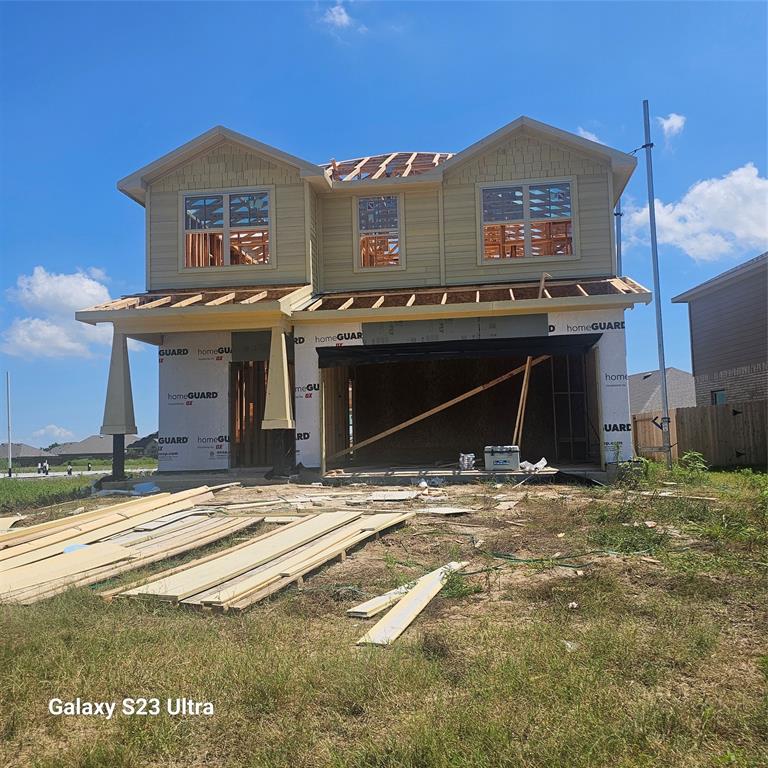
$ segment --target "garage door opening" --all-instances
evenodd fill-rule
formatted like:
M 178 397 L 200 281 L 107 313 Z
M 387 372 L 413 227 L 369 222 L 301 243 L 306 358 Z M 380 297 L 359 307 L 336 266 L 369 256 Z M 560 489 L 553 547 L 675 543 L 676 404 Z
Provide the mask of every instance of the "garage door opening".
M 481 467 L 484 446 L 511 444 L 522 386 L 522 375 L 515 375 L 439 412 L 354 450 L 350 448 L 525 365 L 526 353 L 475 348 L 470 354 L 441 357 L 399 355 L 382 361 L 380 350 L 369 355 L 378 362 L 366 362 L 360 350 L 345 358 L 337 352 L 336 365 L 322 367 L 325 467 L 446 466 L 456 465 L 460 453 L 474 453 Z M 600 462 L 599 424 L 595 354 L 591 344 L 587 350 L 574 344 L 572 349 L 553 349 L 546 359 L 531 369 L 521 452 L 524 459 L 536 461 L 544 455 L 550 463 L 595 464 Z

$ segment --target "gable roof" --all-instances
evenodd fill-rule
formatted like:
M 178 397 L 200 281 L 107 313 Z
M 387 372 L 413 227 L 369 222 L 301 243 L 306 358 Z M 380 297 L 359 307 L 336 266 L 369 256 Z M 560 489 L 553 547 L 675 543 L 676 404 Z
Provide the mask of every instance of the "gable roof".
M 707 293 L 718 289 L 728 282 L 746 277 L 759 270 L 768 268 L 768 251 L 716 276 L 671 299 L 672 303 L 686 303 Z
M 54 457 L 54 453 L 25 444 L 12 442 L 11 445 L 12 459 L 33 458 L 39 458 Z M 0 456 L 7 457 L 8 451 L 8 443 L 0 443 Z
M 522 116 L 455 154 L 444 152 L 393 152 L 388 155 L 373 155 L 339 163 L 315 164 L 222 126 L 217 126 L 122 179 L 116 184 L 119 190 L 143 205 L 147 185 L 226 141 L 234 143 L 283 163 L 298 168 L 302 177 L 327 190 L 340 187 L 440 182 L 445 172 L 491 149 L 498 143 L 522 131 L 608 161 L 611 168 L 613 179 L 613 205 L 618 200 L 637 164 L 637 159 L 633 156 L 525 116 Z
M 111 435 L 92 435 L 80 441 L 67 443 L 55 447 L 51 452 L 57 455 L 65 457 L 72 456 L 89 456 L 112 455 L 113 441 Z M 125 435 L 125 446 L 126 448 L 139 439 L 134 435 Z
M 491 149 L 494 145 L 518 132 L 524 131 L 539 136 L 544 139 L 569 146 L 575 150 L 588 154 L 601 157 L 609 161 L 612 169 L 614 184 L 614 204 L 622 192 L 638 163 L 634 156 L 606 146 L 523 115 L 454 155 L 433 172 L 441 176 L 447 171 Z
M 137 202 L 144 204 L 146 188 L 148 184 L 210 150 L 224 142 L 231 142 L 285 164 L 298 168 L 302 177 L 324 179 L 324 171 L 322 167 L 222 126 L 216 126 L 211 129 L 122 179 L 116 184 L 119 190 Z
M 638 414 L 661 409 L 661 379 L 659 369 L 630 375 L 628 381 L 631 414 Z M 695 381 L 691 373 L 672 367 L 667 367 L 666 373 L 669 407 L 674 408 L 696 406 Z

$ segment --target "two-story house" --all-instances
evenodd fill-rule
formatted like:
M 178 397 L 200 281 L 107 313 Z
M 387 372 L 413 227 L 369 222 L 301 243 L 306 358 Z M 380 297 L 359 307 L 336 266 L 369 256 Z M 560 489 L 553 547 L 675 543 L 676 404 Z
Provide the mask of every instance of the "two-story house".
M 551 464 L 603 466 L 632 456 L 623 312 L 651 298 L 647 289 L 616 273 L 613 208 L 636 166 L 634 157 L 523 116 L 461 152 L 396 152 L 316 165 L 219 126 L 120 181 L 118 188 L 146 209 L 146 291 L 76 313 L 81 322 L 114 324 L 114 338 L 103 433 L 135 433 L 126 337 L 159 347 L 159 470 L 195 470 L 277 465 L 293 460 L 307 467 L 429 465 L 456 461 L 459 452 L 481 453 L 484 445 L 511 443 L 526 365 L 530 359 L 521 446 L 524 459 L 546 456 Z M 474 388 L 478 393 L 400 429 L 392 429 Z

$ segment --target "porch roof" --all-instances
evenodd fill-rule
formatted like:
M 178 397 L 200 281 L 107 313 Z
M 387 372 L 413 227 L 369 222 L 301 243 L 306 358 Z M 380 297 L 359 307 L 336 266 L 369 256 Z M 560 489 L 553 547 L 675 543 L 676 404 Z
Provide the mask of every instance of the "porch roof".
M 201 330 L 235 330 L 274 326 L 287 322 L 293 308 L 302 304 L 311 296 L 311 286 L 307 284 L 295 285 L 241 286 L 210 288 L 156 290 L 122 297 L 76 312 L 76 319 L 92 325 L 110 321 L 123 332 L 129 335 Z
M 540 282 L 489 284 L 469 286 L 435 287 L 428 288 L 354 291 L 317 295 L 308 298 L 291 312 L 294 322 L 335 322 L 346 320 L 384 321 L 422 318 L 433 319 L 461 316 L 482 316 L 572 310 L 627 308 L 637 303 L 650 303 L 652 295 L 649 290 L 628 277 L 605 277 L 574 280 L 546 280 L 541 299 L 539 297 Z

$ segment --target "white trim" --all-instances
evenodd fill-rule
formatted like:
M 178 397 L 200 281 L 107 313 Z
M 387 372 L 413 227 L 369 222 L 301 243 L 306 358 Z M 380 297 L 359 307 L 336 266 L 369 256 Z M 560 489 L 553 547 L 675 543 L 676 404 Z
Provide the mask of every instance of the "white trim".
M 358 273 L 372 273 L 387 274 L 398 271 L 406 271 L 406 257 L 405 234 L 406 230 L 404 196 L 403 192 L 392 194 L 372 194 L 352 196 L 353 251 L 353 272 Z M 397 266 L 364 267 L 360 262 L 359 201 L 377 197 L 397 197 L 398 230 L 399 236 L 399 261 Z
M 145 217 L 145 267 L 146 271 L 145 278 L 145 287 L 147 291 L 151 290 L 151 277 L 152 275 L 151 264 L 151 196 L 150 189 L 147 187 L 146 194 Z
M 561 262 L 577 262 L 581 260 L 578 206 L 578 187 L 576 175 L 547 178 L 506 180 L 497 182 L 475 182 L 477 246 L 477 266 L 482 267 L 512 266 L 518 264 L 531 264 Z M 531 232 L 530 225 L 533 220 L 530 215 L 530 199 L 528 190 L 530 186 L 560 184 L 570 184 L 572 239 L 572 255 L 564 256 L 531 256 Z M 525 224 L 525 238 L 524 251 L 526 255 L 522 258 L 516 258 L 492 260 L 484 258 L 484 242 L 482 206 L 482 191 L 490 188 L 523 187 L 524 218 L 510 222 Z M 550 219 L 555 222 L 561 219 Z M 537 217 L 536 221 L 542 221 Z
M 242 273 L 252 273 L 256 271 L 277 269 L 277 250 L 274 215 L 275 209 L 275 185 L 256 185 L 254 186 L 189 190 L 181 190 L 177 191 L 179 218 L 178 224 L 179 234 L 178 263 L 179 273 L 215 273 L 219 274 Z M 250 193 L 256 194 L 265 192 L 268 196 L 269 228 L 269 264 L 233 265 L 229 263 L 230 256 L 228 239 L 231 228 L 229 221 L 229 196 Z M 196 196 L 220 196 L 224 197 L 223 228 L 199 231 L 215 234 L 221 233 L 223 238 L 222 244 L 224 264 L 220 266 L 208 267 L 187 267 L 185 263 L 186 223 L 186 213 L 185 198 Z M 237 227 L 235 231 L 261 231 L 263 227 Z
M 325 177 L 323 168 L 307 161 L 220 125 L 209 130 L 122 179 L 117 184 L 118 190 L 140 203 L 145 205 L 145 193 L 148 185 L 199 155 L 209 151 L 223 142 L 229 141 L 276 161 L 299 169 L 302 178 L 318 178 L 330 187 L 330 182 Z

